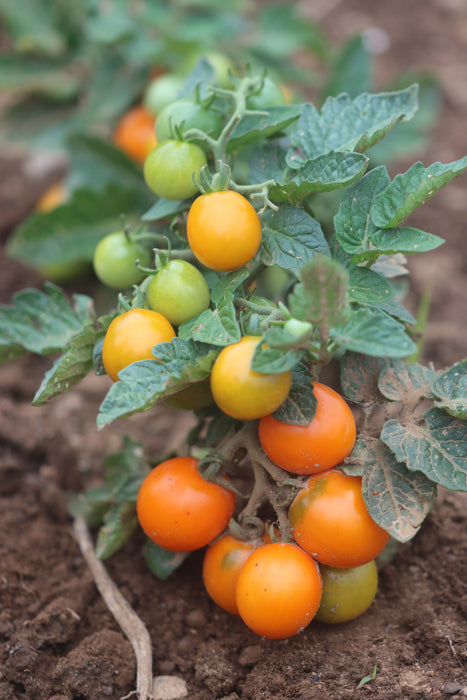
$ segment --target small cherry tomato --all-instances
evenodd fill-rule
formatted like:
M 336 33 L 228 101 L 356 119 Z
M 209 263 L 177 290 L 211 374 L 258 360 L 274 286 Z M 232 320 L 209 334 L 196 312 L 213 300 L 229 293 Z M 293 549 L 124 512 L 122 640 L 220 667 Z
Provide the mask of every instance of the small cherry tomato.
M 282 639 L 293 635 L 302 630 L 311 622 L 319 606 L 322 590 L 322 584 L 318 566 L 310 556 L 295 544 L 283 543 L 271 543 L 257 548 L 248 558 L 239 573 L 236 588 L 236 601 L 239 614 L 247 626 L 259 635 L 273 639 Z
M 206 481 L 200 474 L 197 468 L 197 460 L 190 457 L 177 457 L 164 462 L 151 471 L 142 484 L 137 497 L 137 515 L 142 528 L 148 537 L 158 545 L 171 551 L 186 552 L 201 548 L 213 540 L 224 530 L 233 514 L 235 506 L 235 497 L 232 491 L 215 483 Z
M 161 267 L 151 278 L 146 287 L 146 296 L 150 308 L 161 313 L 173 324 L 178 326 L 196 316 L 209 307 L 210 303 L 210 294 L 208 286 L 202 274 L 194 265 L 184 260 L 173 259 Z
M 199 190 L 192 177 L 198 177 L 200 169 L 207 164 L 206 154 L 197 144 L 170 139 L 160 143 L 148 155 L 144 163 L 144 178 L 149 188 L 159 196 L 171 200 L 183 200 L 193 196 Z
M 157 144 L 157 140 L 155 132 L 155 117 L 142 105 L 138 105 L 123 115 L 117 124 L 113 136 L 114 144 L 127 155 L 134 160 L 142 164 L 147 156 Z
M 147 274 L 137 267 L 138 262 L 143 266 L 149 266 L 151 262 L 151 251 L 139 244 L 123 231 L 117 231 L 107 235 L 99 241 L 94 252 L 93 263 L 95 274 L 102 283 L 109 287 L 117 289 L 124 289 L 142 281 Z
M 289 520 L 292 527 L 294 538 L 301 547 L 321 563 L 335 567 L 351 567 L 360 566 L 374 559 L 384 548 L 390 535 L 372 520 L 366 508 L 361 491 L 361 478 L 347 475 L 335 468 L 310 477 L 306 485 L 296 496 L 289 509 Z
M 161 110 L 178 98 L 178 96 L 183 87 L 184 79 L 179 75 L 172 73 L 167 73 L 158 76 L 149 82 L 145 90 L 143 98 L 143 103 L 147 110 L 155 117 L 159 114 Z
M 332 624 L 337 624 L 351 621 L 367 610 L 376 595 L 378 584 L 378 574 L 376 565 L 373 560 L 361 566 L 349 568 L 334 568 L 320 564 L 320 571 L 323 583 L 323 592 L 319 609 L 315 617 L 316 621 Z
M 287 397 L 291 384 L 291 371 L 274 374 L 262 374 L 251 369 L 251 363 L 255 349 L 261 339 L 259 336 L 245 336 L 238 342 L 227 346 L 222 349 L 214 363 L 211 374 L 211 389 L 215 402 L 222 411 L 232 417 L 241 420 L 250 420 L 259 418 L 276 410 Z
M 217 138 L 221 130 L 221 122 L 219 114 L 188 98 L 180 98 L 169 104 L 159 113 L 156 128 L 156 134 L 159 142 L 170 139 L 175 137 L 174 128 L 178 128 L 182 135 L 187 131 L 194 128 L 198 129 L 209 135 L 213 138 Z
M 270 107 L 284 105 L 286 101 L 284 93 L 281 87 L 267 76 L 263 80 L 263 84 L 261 89 L 258 93 L 250 95 L 247 99 L 247 107 L 250 109 L 255 109 L 257 110 L 266 109 Z
M 259 440 L 264 450 L 271 460 L 284 469 L 295 474 L 313 474 L 338 465 L 349 455 L 353 448 L 356 436 L 356 427 L 353 415 L 345 400 L 331 388 L 317 382 L 313 382 L 313 391 L 317 401 L 316 414 L 309 424 L 304 426 L 285 423 L 279 421 L 271 415 L 262 418 L 259 425 Z
M 241 569 L 248 558 L 255 548 L 255 543 L 240 540 L 227 533 L 209 546 L 206 551 L 203 563 L 203 580 L 206 590 L 215 603 L 232 614 L 239 614 L 235 597 L 237 580 Z
M 175 331 L 167 319 L 157 312 L 140 308 L 136 308 L 115 317 L 110 324 L 105 335 L 102 351 L 102 359 L 105 370 L 113 381 L 118 381 L 118 373 L 125 367 L 134 362 L 145 359 L 155 359 L 152 353 L 152 348 L 156 345 L 163 342 L 170 342 L 175 335 Z
M 230 271 L 246 265 L 256 254 L 261 242 L 261 225 L 258 215 L 253 207 L 247 199 L 235 191 L 229 190 L 204 194 L 196 198 L 189 211 L 187 222 L 187 235 L 189 244 L 196 258 L 206 267 L 219 271 Z

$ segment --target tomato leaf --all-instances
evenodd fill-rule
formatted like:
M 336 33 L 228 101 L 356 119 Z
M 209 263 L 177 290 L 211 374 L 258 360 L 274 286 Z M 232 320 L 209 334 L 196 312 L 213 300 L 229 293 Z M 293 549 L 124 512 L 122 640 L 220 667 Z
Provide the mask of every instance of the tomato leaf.
M 467 156 L 461 159 L 447 164 L 436 162 L 426 167 L 419 161 L 402 174 L 398 174 L 379 196 L 372 210 L 373 223 L 379 228 L 393 228 L 403 221 L 411 213 L 430 198 L 447 183 L 467 170 Z
M 372 241 L 374 246 L 386 254 L 401 252 L 407 254 L 432 251 L 442 245 L 445 241 L 441 238 L 437 236 L 412 227 L 400 227 L 389 229 L 381 229 L 376 231 Z
M 251 367 L 256 372 L 267 374 L 273 374 L 285 372 L 293 368 L 300 360 L 304 354 L 304 350 L 286 349 L 280 349 L 267 346 L 267 332 L 262 342 L 258 344 L 253 355 Z
M 430 384 L 436 376 L 433 370 L 422 366 L 418 364 L 408 364 L 400 360 L 395 359 L 386 362 L 380 374 L 378 384 L 379 391 L 390 401 L 399 401 L 412 403 L 422 397 L 431 398 Z
M 415 344 L 407 334 L 403 325 L 380 310 L 369 308 L 361 308 L 351 312 L 350 318 L 346 324 L 331 329 L 330 335 L 342 348 L 377 357 L 406 357 L 414 353 L 416 349 Z
M 400 121 L 406 121 L 414 115 L 417 108 L 417 86 L 413 85 L 407 89 L 394 92 L 374 94 L 362 94 L 353 100 L 346 94 L 342 94 L 337 97 L 329 97 L 319 112 L 310 102 L 304 105 L 296 128 L 291 135 L 291 147 L 287 155 L 287 162 L 290 167 L 301 168 L 307 160 L 312 160 L 318 156 L 333 151 L 350 151 L 363 152 L 379 141 Z
M 241 337 L 241 330 L 237 318 L 234 302 L 234 294 L 227 291 L 219 301 L 218 306 L 214 309 L 208 309 L 193 319 L 182 324 L 179 328 L 179 338 L 184 339 L 194 338 L 193 340 L 219 346 L 225 346 L 239 341 Z
M 102 560 L 108 559 L 125 545 L 138 528 L 138 519 L 136 513 L 136 500 L 127 500 L 118 504 L 107 512 L 105 517 L 103 526 L 99 530 L 96 543 L 96 555 Z
M 330 79 L 325 86 L 323 90 L 323 95 L 328 96 L 336 96 L 345 92 L 354 98 L 363 93 L 367 92 L 371 89 L 372 81 L 372 64 L 370 54 L 362 35 L 358 35 L 350 38 L 343 46 L 336 57 L 332 66 Z
M 81 332 L 85 326 L 94 319 L 93 301 L 85 295 L 74 295 L 71 302 L 60 288 L 50 283 L 45 283 L 44 291 L 33 289 L 24 289 L 13 296 L 13 305 L 0 305 L 0 364 L 29 352 L 45 355 L 61 351 L 75 335 Z
M 393 298 L 386 302 L 381 302 L 376 305 L 367 302 L 367 306 L 374 306 L 379 310 L 384 312 L 405 324 L 414 325 L 416 320 L 410 312 L 401 304 Z
M 325 256 L 319 255 L 301 269 L 300 274 L 301 282 L 296 284 L 289 298 L 290 308 L 293 316 L 303 321 L 308 321 L 321 328 L 336 325 L 345 321 L 348 315 L 348 309 L 346 301 L 347 273 L 340 264 Z
M 318 253 L 329 254 L 329 249 L 321 227 L 317 221 L 301 208 L 288 205 L 284 205 L 276 212 L 269 211 L 264 214 L 262 223 L 263 227 L 261 247 L 256 257 L 264 264 L 269 266 L 276 264 L 286 269 L 297 270 L 312 259 Z
M 245 146 L 261 140 L 265 140 L 282 131 L 292 123 L 297 120 L 300 114 L 301 104 L 292 104 L 294 105 L 277 106 L 268 108 L 264 114 L 246 116 L 235 128 L 232 135 L 227 144 L 227 150 L 231 152 Z
M 163 198 L 158 198 L 155 204 L 147 211 L 141 217 L 143 221 L 157 221 L 169 217 L 171 217 L 184 211 L 190 207 L 192 200 L 170 200 Z
M 349 301 L 358 303 L 363 305 L 369 303 L 377 304 L 391 299 L 394 294 L 394 288 L 386 279 L 376 272 L 368 268 L 351 265 L 347 268 L 348 276 L 348 297 Z
M 346 352 L 340 361 L 340 379 L 343 392 L 349 399 L 355 402 L 360 403 L 370 402 L 375 400 L 379 397 L 378 384 L 378 377 L 385 362 L 385 358 L 373 357 L 353 352 Z
M 409 540 L 416 534 L 429 511 L 436 493 L 436 485 L 422 474 L 409 471 L 406 466 L 398 461 L 387 447 L 378 440 L 374 439 L 359 443 L 357 458 L 363 466 L 362 493 L 367 509 L 373 520 L 398 541 L 405 542 Z M 354 474 L 353 466 L 350 466 L 349 473 Z
M 381 433 L 381 439 L 391 450 L 399 462 L 404 462 L 410 471 L 421 472 L 433 481 L 447 488 L 462 491 L 467 491 L 467 425 L 464 421 L 453 417 L 438 408 L 431 408 L 425 414 L 425 427 L 414 423 L 402 425 L 398 420 L 392 419 L 386 422 Z
M 273 414 L 276 419 L 282 422 L 298 425 L 309 425 L 315 415 L 317 406 L 317 402 L 312 389 L 309 369 L 305 365 L 298 363 L 292 368 L 292 386 L 286 399 L 281 405 Z
M 142 550 L 143 556 L 150 571 L 160 580 L 166 580 L 183 562 L 190 553 L 172 552 L 161 547 L 147 538 Z
M 431 383 L 431 389 L 435 397 L 435 405 L 440 408 L 445 409 L 450 415 L 467 420 L 467 359 L 464 359 L 454 365 L 438 375 Z
M 94 368 L 94 351 L 96 342 L 103 339 L 112 316 L 100 318 L 98 326 L 92 325 L 85 326 L 82 331 L 71 340 L 64 352 L 54 363 L 50 370 L 46 373 L 41 384 L 34 397 L 31 405 L 38 406 L 43 405 L 62 393 L 69 390 L 74 385 L 80 381 Z
M 117 418 L 124 417 L 149 409 L 160 400 L 173 394 L 192 383 L 205 379 L 209 374 L 219 351 L 215 346 L 175 337 L 170 343 L 160 343 L 153 352 L 160 360 L 143 360 L 127 366 L 119 374 L 119 381 L 113 384 L 101 405 L 97 420 L 98 428 L 102 428 Z

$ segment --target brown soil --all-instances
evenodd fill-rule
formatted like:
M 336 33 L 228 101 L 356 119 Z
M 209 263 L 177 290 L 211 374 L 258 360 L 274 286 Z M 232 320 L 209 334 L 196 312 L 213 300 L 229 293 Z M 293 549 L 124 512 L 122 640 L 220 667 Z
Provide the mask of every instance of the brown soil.
M 420 534 L 382 571 L 377 598 L 365 616 L 336 628 L 313 623 L 299 636 L 279 642 L 258 638 L 237 619 L 217 608 L 208 598 L 201 581 L 201 554 L 195 554 L 166 582 L 157 581 L 147 569 L 135 542 L 107 563 L 109 573 L 150 630 L 155 675 L 174 675 L 185 680 L 191 700 L 281 699 L 320 700 L 368 696 L 378 700 L 467 696 L 467 505 L 466 496 L 442 490 Z M 155 411 L 115 424 L 98 433 L 95 427 L 96 410 L 108 387 L 106 378 L 89 377 L 76 389 L 45 408 L 31 408 L 30 401 L 50 360 L 26 357 L 0 369 L 0 699 L 55 700 L 94 700 L 123 697 L 135 688 L 135 662 L 131 648 L 102 601 L 75 542 L 65 506 L 65 492 L 85 487 L 101 469 L 102 456 L 119 448 L 123 432 L 145 442 L 153 455 L 173 443 L 189 418 L 177 412 Z M 418 67 L 430 67 L 442 81 L 444 101 L 441 122 L 434 132 L 430 151 L 419 156 L 426 162 L 454 160 L 466 154 L 465 121 L 467 117 L 467 8 L 464 0 L 394 0 L 390 3 L 375 3 L 364 0 L 328 3 L 309 0 L 302 5 L 315 12 L 326 7 L 323 25 L 336 42 L 358 30 L 375 27 L 386 31 L 390 47 L 376 59 L 379 82 Z M 412 311 L 427 285 L 434 290 L 424 359 L 439 368 L 459 360 L 465 353 L 466 304 L 463 298 L 466 286 L 465 225 L 467 210 L 465 175 L 432 200 L 413 218 L 414 224 L 447 238 L 444 248 L 413 261 Z M 3 159 L 0 170 L 1 227 L 4 234 L 28 212 L 50 175 L 37 176 L 28 162 Z M 0 262 L 0 301 L 8 302 L 15 290 L 41 283 L 31 272 L 3 257 Z M 376 678 L 358 690 L 357 683 L 377 665 Z

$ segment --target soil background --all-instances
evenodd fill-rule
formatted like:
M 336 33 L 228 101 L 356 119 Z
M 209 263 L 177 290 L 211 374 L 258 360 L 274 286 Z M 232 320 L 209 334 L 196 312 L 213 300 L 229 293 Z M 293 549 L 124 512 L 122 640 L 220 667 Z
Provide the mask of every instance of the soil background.
M 153 643 L 154 674 L 183 678 L 191 700 L 327 699 L 369 697 L 378 700 L 467 696 L 467 503 L 466 496 L 442 490 L 419 535 L 381 572 L 379 592 L 369 611 L 354 622 L 334 627 L 312 623 L 303 633 L 285 641 L 270 641 L 256 637 L 237 619 L 215 606 L 204 591 L 201 579 L 202 553 L 192 555 L 168 581 L 160 582 L 150 574 L 134 541 L 106 564 L 110 574 L 147 626 Z M 101 599 L 75 541 L 65 505 L 65 492 L 87 486 L 102 472 L 102 456 L 120 448 L 123 433 L 146 442 L 152 455 L 168 450 L 191 419 L 184 413 L 159 409 L 96 432 L 95 415 L 108 386 L 106 377 L 88 377 L 81 385 L 45 408 L 31 408 L 30 403 L 51 360 L 27 356 L 0 369 L 0 699 L 55 700 L 95 700 L 124 697 L 136 687 L 133 651 Z M 455 160 L 467 154 L 467 1 L 459 0 L 392 0 L 391 4 L 369 0 L 302 1 L 304 11 L 317 18 L 336 45 L 354 33 L 369 29 L 388 47 L 374 58 L 378 86 L 405 72 L 425 67 L 438 76 L 442 87 L 442 112 L 427 151 L 418 155 L 426 163 Z M 447 240 L 443 248 L 410 261 L 413 278 L 409 304 L 414 312 L 424 290 L 432 288 L 432 300 L 423 360 L 439 369 L 464 357 L 466 345 L 466 269 L 467 175 L 451 183 L 412 217 L 412 223 Z M 39 157 L 23 160 L 4 153 L 0 160 L 0 226 L 3 246 L 13 225 L 27 215 L 38 195 L 56 175 Z M 2 249 L 0 264 L 0 301 L 9 303 L 15 290 L 42 284 L 33 272 L 7 259 Z M 377 665 L 376 678 L 357 690 L 358 682 Z M 394 172 L 412 163 L 395 163 Z

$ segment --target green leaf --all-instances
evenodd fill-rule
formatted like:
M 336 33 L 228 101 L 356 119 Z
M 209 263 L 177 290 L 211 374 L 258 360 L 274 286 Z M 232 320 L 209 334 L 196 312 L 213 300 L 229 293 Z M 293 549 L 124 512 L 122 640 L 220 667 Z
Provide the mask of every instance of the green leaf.
M 415 363 L 409 364 L 400 360 L 394 359 L 386 363 L 380 374 L 378 386 L 380 392 L 390 401 L 397 401 L 408 402 L 414 405 L 418 399 L 423 397 L 430 398 L 431 396 L 430 384 L 435 377 L 434 371 Z
M 445 409 L 450 415 L 467 420 L 467 359 L 463 359 L 435 377 L 431 384 L 431 389 L 435 397 L 435 405 L 440 408 Z
M 234 131 L 227 144 L 227 151 L 232 152 L 252 143 L 267 139 L 281 132 L 292 123 L 298 119 L 300 113 L 301 105 L 297 104 L 292 105 L 278 106 L 268 108 L 263 115 L 253 115 L 245 117 L 237 126 Z
M 329 192 L 349 185 L 362 176 L 370 160 L 365 155 L 354 153 L 331 151 L 308 160 L 299 168 L 293 170 L 284 175 L 281 182 L 269 188 L 269 195 L 273 201 L 295 203 L 315 192 Z
M 340 50 L 331 68 L 332 71 L 331 76 L 323 91 L 324 96 L 336 96 L 344 92 L 354 98 L 370 90 L 372 85 L 372 63 L 370 55 L 362 36 L 358 35 L 350 38 L 343 46 Z
M 420 528 L 423 521 L 429 512 L 436 494 L 436 486 L 424 474 L 411 472 L 404 465 L 397 461 L 391 451 L 378 440 L 370 443 L 364 456 L 365 470 L 362 481 L 362 495 L 368 511 L 373 520 L 398 541 L 405 542 L 413 538 Z
M 261 341 L 257 346 L 253 355 L 251 367 L 254 371 L 265 374 L 275 374 L 285 372 L 291 370 L 300 360 L 304 354 L 304 350 L 286 349 L 281 349 L 268 346 L 268 338 L 272 335 L 267 331 Z M 273 335 L 275 329 L 272 332 Z
M 386 422 L 381 433 L 381 439 L 392 451 L 399 462 L 405 462 L 408 469 L 425 474 L 429 479 L 449 489 L 467 491 L 467 425 L 464 421 L 453 417 L 438 408 L 431 408 L 425 414 L 425 427 L 414 423 L 403 425 L 394 419 Z
M 368 268 L 351 265 L 347 268 L 348 276 L 348 297 L 349 301 L 361 304 L 387 302 L 394 294 L 394 289 L 390 283 L 383 277 L 379 274 Z
M 122 229 L 122 215 L 135 214 L 136 201 L 133 192 L 110 183 L 104 191 L 86 190 L 76 190 L 68 202 L 45 214 L 36 214 L 29 218 L 14 231 L 7 244 L 7 252 L 14 259 L 34 267 L 58 262 L 85 261 L 92 261 L 96 245 L 105 234 Z
M 66 35 L 61 24 L 65 14 L 63 5 L 56 3 L 42 2 L 38 0 L 24 0 L 20 3 L 8 2 L 8 0 L 0 0 L 0 13 L 5 24 L 11 33 L 15 41 L 15 47 L 18 52 L 42 53 L 51 56 L 58 56 L 66 51 Z
M 161 343 L 152 351 L 159 360 L 145 360 L 133 363 L 122 370 L 119 374 L 119 381 L 113 384 L 101 405 L 97 420 L 98 427 L 102 428 L 117 418 L 126 417 L 135 413 L 148 410 L 160 400 L 173 394 L 192 383 L 205 379 L 209 374 L 219 351 L 217 347 L 179 338 L 175 338 L 169 343 Z
M 329 255 L 329 249 L 320 224 L 301 208 L 288 205 L 284 205 L 276 212 L 269 211 L 264 214 L 262 224 L 262 243 L 257 256 L 262 263 L 269 266 L 276 264 L 286 269 L 297 270 L 312 259 L 318 253 Z
M 170 575 L 174 571 L 182 564 L 189 554 L 184 552 L 174 552 L 164 549 L 147 538 L 142 550 L 143 556 L 150 571 L 160 580 L 166 580 Z
M 249 274 L 245 267 L 238 270 L 235 270 L 220 278 L 213 286 L 211 290 L 211 299 L 214 304 L 217 305 L 222 302 L 225 295 L 234 294 L 243 282 L 248 278 Z
M 405 324 L 414 325 L 416 322 L 416 320 L 410 312 L 401 304 L 393 298 L 388 301 L 383 303 L 378 303 L 375 307 L 379 310 L 384 312 Z M 367 305 L 372 306 L 372 303 Z
M 93 368 L 93 359 L 95 343 L 99 340 L 104 338 L 107 328 L 111 320 L 111 316 L 101 319 L 98 326 L 92 325 L 85 326 L 82 331 L 71 340 L 63 355 L 56 359 L 52 367 L 45 375 L 42 382 L 33 399 L 32 406 L 42 406 L 60 394 L 68 390 L 74 385 L 83 379 Z
M 46 283 L 44 291 L 33 289 L 25 289 L 13 295 L 12 306 L 0 305 L 0 362 L 3 363 L 28 352 L 44 355 L 62 351 L 74 336 L 93 320 L 94 313 L 91 299 L 84 295 L 74 295 L 71 303 L 61 289 L 50 283 Z
M 379 228 L 391 228 L 395 227 L 451 180 L 460 175 L 467 170 L 467 156 L 461 159 L 447 164 L 436 162 L 425 168 L 422 162 L 417 162 L 404 173 L 397 175 L 380 195 L 373 208 L 372 215 L 374 224 Z
M 334 219 L 334 223 L 337 240 L 345 251 L 354 255 L 367 250 L 376 228 L 371 218 L 372 209 L 378 196 L 390 183 L 390 178 L 385 167 L 381 166 L 370 171 L 349 189 Z
M 348 310 L 346 302 L 347 274 L 345 270 L 340 264 L 320 254 L 300 270 L 301 283 L 296 284 L 289 298 L 289 304 L 293 316 L 300 320 L 309 322 L 319 327 L 329 327 L 340 324 L 347 318 Z
M 106 514 L 104 524 L 100 529 L 97 537 L 96 546 L 96 553 L 99 559 L 104 560 L 108 559 L 125 545 L 138 528 L 138 519 L 136 513 L 136 501 L 126 501 L 118 504 Z
M 375 247 L 386 254 L 401 252 L 407 254 L 423 252 L 427 252 L 436 249 L 444 243 L 444 239 L 432 234 L 424 232 L 416 228 L 410 227 L 399 227 L 401 228 L 381 229 L 376 231 L 373 237 L 372 242 Z
M 317 406 L 317 402 L 313 393 L 309 369 L 304 365 L 299 363 L 294 366 L 292 370 L 292 384 L 287 398 L 273 414 L 276 419 L 282 422 L 297 425 L 309 425 L 315 415 Z
M 360 403 L 372 402 L 379 398 L 378 383 L 378 377 L 385 362 L 384 358 L 372 357 L 358 353 L 350 352 L 346 352 L 340 361 L 340 378 L 342 389 L 347 398 L 355 402 Z
M 208 309 L 193 319 L 183 324 L 179 327 L 179 337 L 183 339 L 193 338 L 193 340 L 219 346 L 228 345 L 239 341 L 241 336 L 241 330 L 237 319 L 236 310 L 234 303 L 234 294 L 227 291 L 215 309 Z
M 417 107 L 417 87 L 414 85 L 407 89 L 391 93 L 369 94 L 360 95 L 353 100 L 346 94 L 328 98 L 319 112 L 310 102 L 304 105 L 296 128 L 291 137 L 291 148 L 287 156 L 288 165 L 298 169 L 308 160 L 331 151 L 350 151 L 363 152 L 379 141 L 400 121 L 406 121 L 414 115 Z
M 189 208 L 192 200 L 168 200 L 164 198 L 158 198 L 155 204 L 147 211 L 141 217 L 143 221 L 157 221 L 181 213 Z
M 286 152 L 283 147 L 281 140 L 278 139 L 261 145 L 261 147 L 254 150 L 248 164 L 249 169 L 248 174 L 250 183 L 260 183 L 269 180 L 274 180 L 277 184 L 288 178 L 286 174 L 287 167 L 285 159 Z M 270 188 L 269 196 L 274 188 Z
M 0 90 L 7 92 L 12 92 L 17 100 L 19 95 L 41 95 L 51 100 L 69 100 L 76 96 L 80 87 L 80 82 L 77 76 L 73 75 L 73 69 L 68 61 L 59 62 L 42 59 L 37 57 L 21 56 L 14 53 L 0 55 Z
M 344 349 L 377 357 L 407 357 L 416 351 L 415 343 L 408 336 L 403 325 L 383 312 L 376 309 L 363 308 L 352 311 L 349 321 L 345 325 L 332 328 L 330 334 L 333 339 Z

